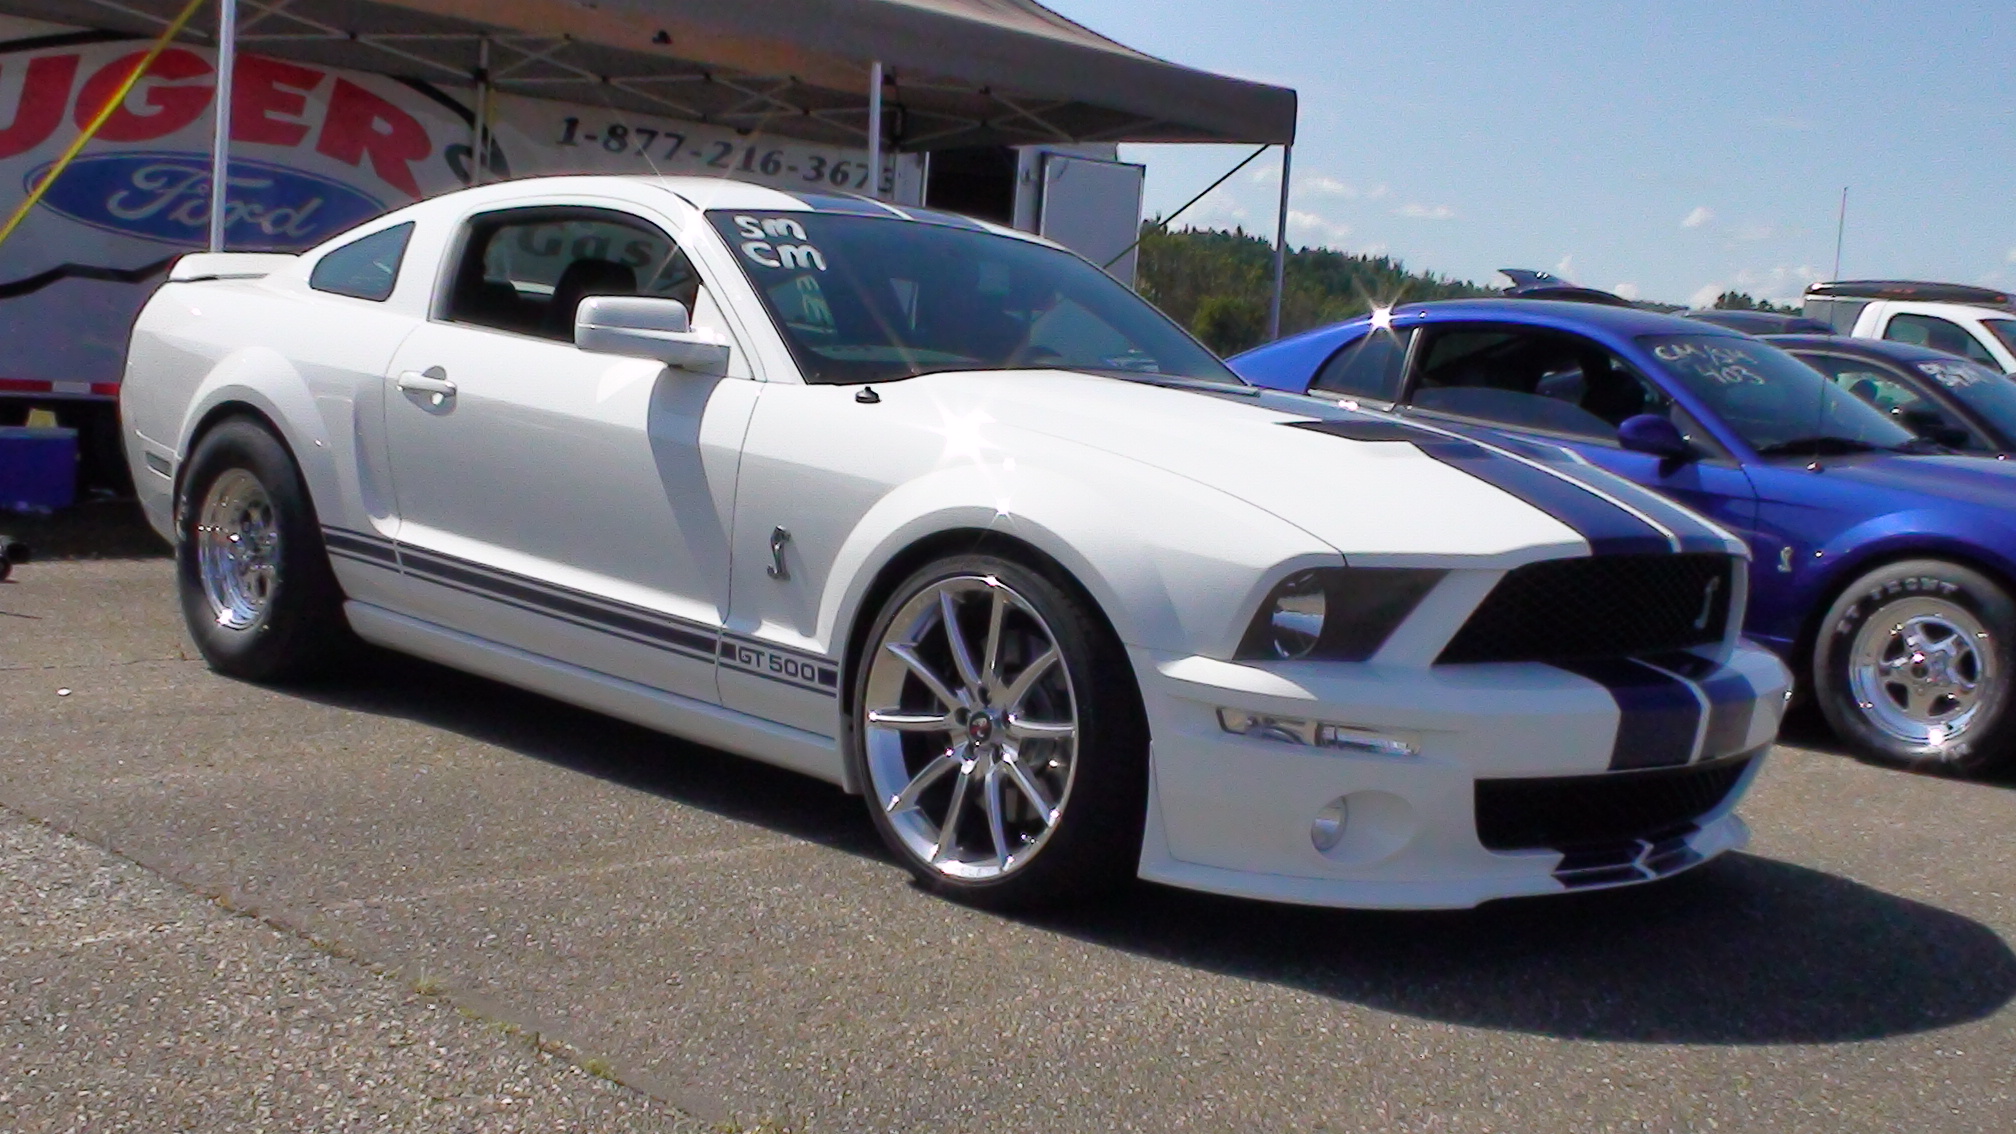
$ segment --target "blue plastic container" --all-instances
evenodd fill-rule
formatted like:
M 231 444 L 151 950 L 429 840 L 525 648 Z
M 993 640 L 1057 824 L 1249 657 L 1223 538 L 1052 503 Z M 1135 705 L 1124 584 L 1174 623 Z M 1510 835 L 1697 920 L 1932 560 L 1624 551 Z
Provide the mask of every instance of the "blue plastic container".
M 0 510 L 47 512 L 71 506 L 75 499 L 78 464 L 77 430 L 71 428 L 0 426 Z

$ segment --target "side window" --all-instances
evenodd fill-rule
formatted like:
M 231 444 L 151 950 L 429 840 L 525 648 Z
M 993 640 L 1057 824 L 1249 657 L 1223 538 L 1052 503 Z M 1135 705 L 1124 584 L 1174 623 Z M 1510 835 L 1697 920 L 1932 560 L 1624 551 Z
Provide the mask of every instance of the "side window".
M 1897 314 L 1890 319 L 1884 332 L 1884 338 L 1928 347 L 1960 355 L 1999 371 L 2000 365 L 1989 350 L 1963 327 L 1946 319 L 1920 314 Z
M 1618 424 L 1630 417 L 1646 413 L 1675 414 L 1672 400 L 1604 348 L 1590 341 L 1558 333 L 1505 328 L 1447 330 L 1433 335 L 1422 354 L 1411 404 L 1420 409 L 1480 419 L 1498 424 L 1613 442 Z
M 1397 332 L 1374 331 L 1343 346 L 1319 369 L 1311 388 L 1329 393 L 1386 402 L 1397 401 L 1408 351 L 1414 331 L 1410 329 Z
M 309 283 L 312 289 L 356 298 L 382 302 L 393 293 L 404 252 L 416 226 L 408 222 L 363 237 L 324 254 L 311 270 Z
M 470 221 L 445 307 L 445 319 L 571 343 L 576 311 L 582 298 L 604 295 L 649 295 L 680 300 L 692 311 L 701 282 L 683 251 L 667 235 L 645 221 L 601 209 L 537 209 L 484 214 Z
M 1884 412 L 1899 424 L 1920 435 L 1955 448 L 1986 450 L 1993 447 L 1937 401 L 1925 396 L 1907 382 L 1867 361 L 1838 355 L 1812 354 L 1799 357 L 1817 368 L 1833 382 L 1864 402 Z

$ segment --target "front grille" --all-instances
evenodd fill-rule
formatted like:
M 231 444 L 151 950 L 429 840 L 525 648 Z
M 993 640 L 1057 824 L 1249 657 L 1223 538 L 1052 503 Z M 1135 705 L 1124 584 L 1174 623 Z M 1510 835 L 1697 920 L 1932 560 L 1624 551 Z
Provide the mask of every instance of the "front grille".
M 1483 779 L 1475 783 L 1476 824 L 1481 844 L 1493 851 L 1593 848 L 1637 840 L 1655 842 L 1681 831 L 1726 801 L 1752 759 L 1747 755 L 1702 765 L 1666 769 L 1551 778 Z
M 1664 555 L 1612 555 L 1550 560 L 1529 564 L 1507 572 L 1437 659 L 1442 664 L 1529 661 L 1549 662 L 1639 656 L 1686 649 L 1721 641 L 1728 620 L 1736 559 L 1722 554 L 1693 553 Z

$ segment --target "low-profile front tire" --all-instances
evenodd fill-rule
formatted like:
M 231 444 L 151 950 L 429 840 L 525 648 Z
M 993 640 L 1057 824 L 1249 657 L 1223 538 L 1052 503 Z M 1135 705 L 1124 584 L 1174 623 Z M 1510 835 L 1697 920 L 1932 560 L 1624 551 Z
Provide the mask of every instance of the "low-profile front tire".
M 238 417 L 223 422 L 202 436 L 191 456 L 177 499 L 179 595 L 188 630 L 207 664 L 220 673 L 256 682 L 281 682 L 318 674 L 349 652 L 356 644 L 341 610 L 343 596 L 329 564 L 316 515 L 297 467 L 284 445 L 260 423 Z
M 899 585 L 884 605 L 863 645 L 849 709 L 850 754 L 874 824 L 901 862 L 930 890 L 956 900 L 996 908 L 1026 907 L 1078 898 L 1116 886 L 1137 872 L 1146 802 L 1148 743 L 1136 682 L 1122 646 L 1084 600 L 1037 572 L 997 555 L 963 555 L 934 562 Z
M 2016 648 L 2016 604 L 1996 582 L 1969 568 L 1938 560 L 1913 560 L 1878 567 L 1848 587 L 1830 609 L 1815 641 L 1813 669 L 1815 700 L 1837 735 L 1860 753 L 1881 762 L 1972 775 L 2007 766 L 2016 747 L 2016 712 L 2011 709 L 2012 648 Z

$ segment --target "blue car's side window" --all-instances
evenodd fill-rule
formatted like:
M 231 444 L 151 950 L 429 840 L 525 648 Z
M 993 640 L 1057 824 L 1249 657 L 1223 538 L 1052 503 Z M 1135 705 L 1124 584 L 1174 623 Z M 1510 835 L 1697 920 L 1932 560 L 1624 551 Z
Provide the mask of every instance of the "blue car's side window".
M 1347 343 L 1328 359 L 1318 371 L 1310 388 L 1330 394 L 1386 402 L 1395 401 L 1399 394 L 1409 347 L 1414 332 L 1410 330 L 1376 330 Z

